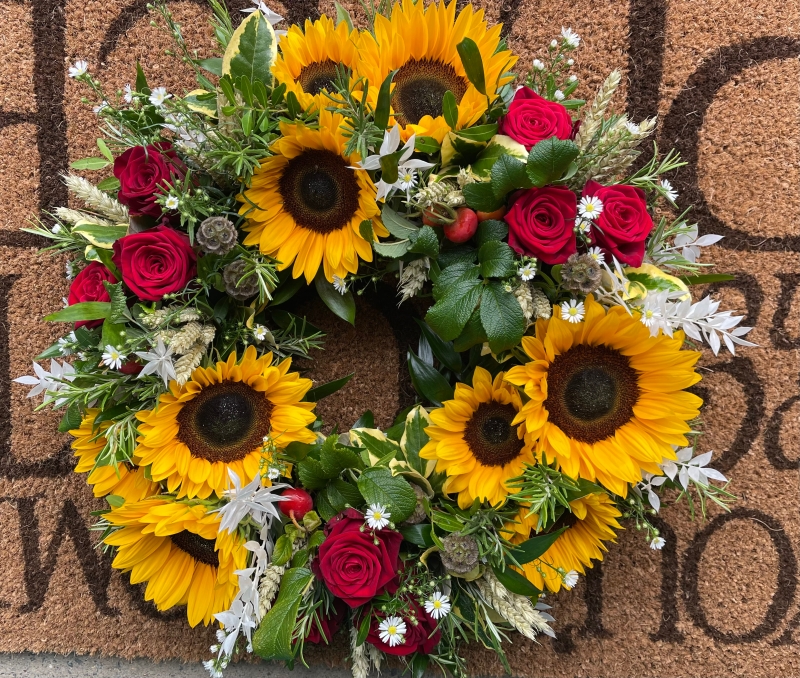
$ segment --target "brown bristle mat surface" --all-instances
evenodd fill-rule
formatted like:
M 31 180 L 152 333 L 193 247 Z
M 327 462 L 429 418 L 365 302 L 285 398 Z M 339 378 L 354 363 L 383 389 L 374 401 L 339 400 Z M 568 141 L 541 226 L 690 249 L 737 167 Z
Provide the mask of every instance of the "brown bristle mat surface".
M 745 313 L 758 347 L 703 357 L 698 392 L 706 399 L 703 450 L 715 450 L 715 467 L 730 476 L 738 499 L 731 514 L 712 509 L 708 521 L 689 520 L 685 505 L 668 507 L 657 520 L 668 545 L 660 552 L 651 551 L 633 525 L 628 524 L 602 564 L 595 567 L 573 592 L 552 597 L 557 638 L 537 645 L 515 635 L 508 651 L 513 673 L 520 676 L 677 676 L 742 675 L 760 677 L 800 675 L 799 506 L 798 502 L 800 297 L 800 87 L 800 6 L 797 0 L 479 0 L 490 22 L 500 21 L 523 69 L 565 25 L 584 38 L 576 57 L 582 84 L 577 94 L 587 99 L 613 67 L 625 74 L 616 107 L 628 107 L 634 120 L 659 114 L 659 148 L 677 147 L 688 164 L 674 178 L 681 206 L 692 204 L 702 232 L 726 236 L 704 256 L 739 278 L 711 289 L 729 306 Z M 170 40 L 149 22 L 145 0 L 0 0 L 0 511 L 0 652 L 69 652 L 196 661 L 206 656 L 214 631 L 188 628 L 183 610 L 161 614 L 96 550 L 89 512 L 99 507 L 82 478 L 73 474 L 68 437 L 57 432 L 57 415 L 34 412 L 35 404 L 12 378 L 31 372 L 31 358 L 54 341 L 59 329 L 39 322 L 42 316 L 61 307 L 66 290 L 63 261 L 35 253 L 42 242 L 20 231 L 37 212 L 67 203 L 67 192 L 59 177 L 73 160 L 96 154 L 97 119 L 81 100 L 87 90 L 67 77 L 68 64 L 82 58 L 111 91 L 133 80 L 135 60 L 140 60 L 153 86 L 162 85 L 179 94 L 193 87 L 190 71 L 165 53 Z M 297 307 L 328 334 L 325 350 L 303 368 L 319 383 L 356 370 L 351 384 L 318 407 L 326 421 L 346 429 L 368 408 L 383 427 L 414 397 L 405 370 L 405 351 L 418 340 L 412 303 L 397 309 L 393 289 L 385 287 L 359 298 L 356 329 L 332 317 L 311 295 Z M 188 42 L 208 57 L 213 44 L 203 1 L 170 3 Z M 268 2 L 292 23 L 333 13 L 333 0 Z M 467 654 L 474 675 L 500 675 L 503 667 L 491 652 L 472 647 Z M 341 640 L 333 651 L 313 651 L 308 658 L 318 664 L 340 663 L 347 651 Z M 231 11 L 239 19 L 246 0 L 235 0 Z M 344 3 L 358 16 L 358 0 Z

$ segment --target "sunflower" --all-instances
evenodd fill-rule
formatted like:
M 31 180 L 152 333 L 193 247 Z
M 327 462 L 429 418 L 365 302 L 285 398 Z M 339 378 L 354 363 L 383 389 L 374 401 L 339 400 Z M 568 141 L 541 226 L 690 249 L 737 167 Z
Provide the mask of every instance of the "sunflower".
M 306 427 L 314 421 L 313 403 L 301 401 L 313 383 L 289 370 L 291 358 L 273 366 L 271 352 L 258 358 L 254 347 L 250 346 L 239 363 L 235 353 L 215 366 L 196 369 L 183 387 L 172 381 L 169 394 L 162 395 L 157 408 L 138 413 L 140 435 L 137 450 L 141 465 L 150 467 L 150 473 L 154 481 L 166 480 L 168 492 L 177 492 L 178 496 L 207 498 L 214 492 L 220 497 L 229 484 L 229 470 L 235 472 L 244 484 L 259 475 L 264 439 L 268 435 L 281 448 L 294 441 L 313 442 L 316 436 Z
M 342 22 L 335 26 L 333 20 L 324 15 L 316 21 L 306 20 L 304 30 L 297 25 L 292 25 L 280 40 L 280 51 L 273 68 L 273 73 L 277 81 L 286 85 L 287 92 L 293 92 L 304 109 L 308 109 L 314 104 L 318 111 L 331 103 L 327 100 L 318 98 L 323 90 L 330 91 L 337 76 L 337 67 L 344 66 L 355 72 L 358 67 L 359 58 L 358 45 L 361 34 L 356 30 L 349 30 L 346 23 Z
M 657 475 L 663 474 L 658 465 L 664 459 L 676 459 L 672 445 L 687 447 L 688 422 L 698 416 L 702 399 L 684 390 L 701 379 L 693 368 L 701 353 L 681 349 L 684 339 L 683 332 L 676 332 L 672 338 L 664 335 L 653 337 L 637 315 L 632 316 L 622 307 L 614 307 L 607 312 L 590 294 L 585 300 L 585 320 L 580 323 L 569 323 L 556 312 L 550 320 L 537 320 L 535 337 L 523 337 L 522 348 L 533 361 L 510 369 L 505 378 L 509 383 L 522 387 L 530 399 L 519 412 L 513 423 L 525 422 L 528 433 L 537 441 L 536 454 L 556 463 L 568 475 L 599 482 L 616 494 L 626 496 L 628 483 L 640 482 L 642 470 Z
M 457 492 L 459 505 L 466 509 L 477 499 L 496 505 L 503 502 L 509 492 L 505 482 L 521 474 L 525 463 L 535 463 L 531 437 L 524 434 L 524 427 L 512 425 L 522 406 L 520 394 L 503 381 L 504 373 L 499 373 L 493 380 L 489 372 L 478 366 L 474 374 L 472 387 L 463 383 L 456 384 L 455 398 L 444 403 L 443 407 L 432 411 L 429 416 L 434 425 L 425 429 L 431 439 L 420 452 L 421 457 L 437 461 L 436 470 L 448 474 L 443 489 L 446 493 Z
M 261 252 L 278 258 L 281 270 L 293 265 L 292 274 L 295 279 L 304 274 L 309 284 L 314 278 L 322 262 L 326 279 L 332 282 L 334 274 L 343 279 L 348 273 L 357 273 L 359 258 L 372 262 L 372 245 L 361 235 L 360 226 L 363 221 L 371 222 L 373 233 L 377 236 L 389 236 L 379 219 L 379 209 L 376 202 L 376 188 L 366 171 L 350 169 L 360 158 L 358 154 L 344 155 L 346 140 L 341 131 L 342 116 L 322 109 L 319 119 L 319 129 L 311 129 L 303 124 L 281 124 L 281 138 L 271 147 L 275 155 L 264 160 L 254 174 L 250 186 L 240 199 L 244 201 L 239 213 L 247 217 L 245 245 L 259 245 Z
M 220 514 L 209 512 L 208 507 L 153 497 L 113 509 L 104 516 L 112 525 L 120 528 L 106 537 L 104 542 L 118 549 L 112 564 L 114 568 L 131 573 L 130 580 L 132 584 L 148 582 L 144 599 L 151 600 L 161 612 L 177 605 L 186 605 L 189 624 L 194 627 L 201 622 L 208 626 L 214 614 L 228 609 L 238 589 L 237 571 L 246 567 L 248 554 L 239 535 L 219 531 Z
M 74 437 L 72 448 L 78 460 L 75 471 L 79 473 L 88 472 L 87 483 L 92 486 L 95 498 L 109 495 L 121 496 L 127 501 L 138 501 L 159 492 L 159 485 L 146 478 L 144 469 L 122 462 L 115 467 L 111 465 L 95 467 L 97 456 L 106 445 L 106 438 L 100 433 L 109 427 L 109 422 L 103 422 L 95 430 L 94 423 L 99 411 L 98 409 L 89 409 L 82 419 L 80 427 L 68 432 Z
M 562 570 L 564 574 L 574 571 L 584 575 L 586 569 L 593 567 L 592 560 L 603 561 L 603 551 L 608 551 L 603 542 L 616 540 L 615 530 L 622 529 L 616 519 L 622 515 L 606 493 L 592 493 L 570 502 L 571 512 L 565 512 L 549 530 L 553 531 L 566 527 L 566 529 L 539 559 L 523 565 L 524 574 L 533 585 L 543 591 L 545 587 L 556 593 L 562 585 L 562 574 L 556 570 Z M 528 510 L 522 507 L 514 523 L 507 523 L 503 535 L 516 545 L 533 536 L 538 520 L 537 514 L 527 515 Z
M 390 20 L 380 15 L 376 17 L 374 35 L 363 34 L 361 44 L 361 58 L 359 74 L 365 77 L 371 85 L 370 96 L 376 98 L 379 86 L 391 71 L 395 70 L 391 102 L 394 118 L 402 127 L 401 136 L 405 142 L 412 134 L 435 137 L 440 143 L 450 129 L 443 116 L 443 98 L 447 91 L 452 92 L 458 105 L 457 129 L 463 129 L 477 122 L 487 109 L 487 96 L 480 93 L 467 78 L 457 47 L 465 38 L 471 38 L 477 45 L 482 56 L 488 100 L 495 101 L 500 87 L 514 78 L 506 74 L 517 60 L 508 50 L 499 50 L 501 24 L 488 28 L 482 9 L 476 12 L 469 4 L 456 16 L 456 2 L 431 4 L 425 8 L 423 3 L 404 0 L 393 7 Z

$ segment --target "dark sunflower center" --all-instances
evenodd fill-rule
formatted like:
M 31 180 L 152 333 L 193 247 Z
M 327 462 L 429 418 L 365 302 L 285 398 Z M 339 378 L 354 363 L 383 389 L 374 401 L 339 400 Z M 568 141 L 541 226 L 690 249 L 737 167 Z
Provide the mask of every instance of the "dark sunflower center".
M 301 86 L 304 92 L 314 95 L 319 94 L 322 90 L 326 90 L 330 92 L 334 90 L 333 85 L 337 77 L 337 63 L 329 59 L 324 61 L 311 63 L 301 69 L 300 73 L 297 79 Z
M 211 566 L 218 567 L 219 563 L 218 555 L 215 549 L 215 541 L 203 538 L 187 529 L 170 537 L 173 544 L 178 548 L 191 556 L 198 561 Z
M 596 443 L 609 437 L 633 417 L 633 409 L 640 394 L 637 373 L 630 365 L 628 358 L 615 350 L 604 346 L 577 345 L 555 358 L 548 372 L 548 396 L 544 404 L 549 414 L 549 419 L 571 438 L 585 443 Z
M 196 398 L 188 402 L 183 408 L 177 418 L 179 426 L 178 437 L 189 449 L 193 456 L 203 458 L 213 462 L 231 462 L 242 458 L 259 447 L 270 429 L 271 405 L 263 394 L 240 382 L 224 382 L 204 388 Z
M 299 225 L 322 234 L 341 229 L 349 223 L 356 213 L 359 205 L 359 188 L 355 173 L 338 154 L 325 150 L 309 149 L 289 161 L 280 179 L 279 190 L 284 202 L 284 207 Z
M 391 102 L 398 122 L 403 125 L 416 124 L 427 114 L 434 118 L 443 115 L 443 99 L 446 92 L 451 91 L 459 104 L 468 88 L 468 81 L 457 73 L 453 67 L 440 61 L 428 59 L 419 60 L 411 59 L 399 69 L 394 78 L 395 87 Z
M 502 466 L 516 459 L 524 446 L 524 442 L 517 437 L 516 428 L 511 424 L 518 411 L 511 405 L 506 405 L 495 402 L 481 403 L 465 426 L 464 439 L 474 457 L 482 464 L 486 466 Z

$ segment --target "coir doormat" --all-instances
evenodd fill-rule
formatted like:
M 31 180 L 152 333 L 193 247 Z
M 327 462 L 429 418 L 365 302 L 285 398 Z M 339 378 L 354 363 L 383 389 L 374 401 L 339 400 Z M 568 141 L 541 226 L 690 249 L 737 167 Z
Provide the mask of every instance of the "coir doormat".
M 557 637 L 538 646 L 517 636 L 508 653 L 515 675 L 669 676 L 704 675 L 788 676 L 800 674 L 797 644 L 800 640 L 798 445 L 800 316 L 800 193 L 800 3 L 751 0 L 480 0 L 491 22 L 501 21 L 511 48 L 527 62 L 566 25 L 581 34 L 581 94 L 588 97 L 613 67 L 624 71 L 623 98 L 634 121 L 659 113 L 659 146 L 676 147 L 688 163 L 673 180 L 682 204 L 693 204 L 702 231 L 726 236 L 707 256 L 737 280 L 715 286 L 725 305 L 746 313 L 759 349 L 742 349 L 735 357 L 706 355 L 701 365 L 708 431 L 703 447 L 715 450 L 715 467 L 735 478 L 732 490 L 739 498 L 730 514 L 712 511 L 708 521 L 689 524 L 684 511 L 666 509 L 656 523 L 668 542 L 660 553 L 642 548 L 634 529 L 623 533 L 606 561 L 592 569 L 574 594 L 553 597 Z M 145 0 L 113 4 L 100 0 L 0 0 L 0 464 L 0 651 L 68 652 L 194 660 L 206 657 L 213 632 L 188 628 L 184 612 L 158 614 L 95 547 L 88 512 L 97 506 L 82 478 L 72 474 L 72 454 L 54 416 L 35 415 L 25 387 L 10 382 L 30 370 L 29 359 L 50 344 L 57 333 L 37 319 L 60 307 L 66 283 L 36 251 L 42 243 L 19 230 L 40 211 L 65 203 L 69 196 L 60 178 L 71 160 L 91 155 L 95 114 L 81 102 L 81 87 L 67 79 L 67 64 L 82 58 L 114 89 L 132 81 L 137 58 L 155 83 L 177 92 L 191 87 L 191 75 L 165 53 L 170 40 L 150 24 Z M 322 418 L 348 428 L 365 408 L 373 410 L 377 426 L 387 426 L 412 397 L 403 362 L 407 347 L 417 341 L 413 307 L 396 309 L 388 293 L 362 297 L 355 330 L 310 300 L 303 309 L 311 321 L 330 333 L 325 349 L 306 371 L 321 383 L 356 370 L 349 386 L 319 405 Z M 190 44 L 212 46 L 207 5 L 200 1 L 170 3 Z M 290 0 L 270 4 L 291 23 L 335 12 L 331 1 Z M 475 675 L 501 674 L 501 666 L 490 653 L 472 649 L 471 666 Z M 314 662 L 337 661 L 345 652 L 334 653 L 309 655 Z M 237 14 L 247 3 L 237 0 L 230 7 Z M 357 13 L 357 1 L 343 2 Z

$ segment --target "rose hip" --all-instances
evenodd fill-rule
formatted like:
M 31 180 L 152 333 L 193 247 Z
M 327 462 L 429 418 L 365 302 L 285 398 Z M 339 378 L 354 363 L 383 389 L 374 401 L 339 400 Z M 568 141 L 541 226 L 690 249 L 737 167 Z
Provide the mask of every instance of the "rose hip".
M 474 236 L 478 226 L 478 217 L 475 211 L 467 207 L 459 207 L 456 212 L 456 218 L 453 223 L 445 225 L 443 230 L 446 237 L 451 241 L 457 243 L 464 243 Z
M 281 496 L 286 498 L 277 504 L 283 514 L 296 520 L 301 520 L 313 507 L 313 501 L 309 493 L 302 489 L 298 488 L 291 488 L 284 491 Z

